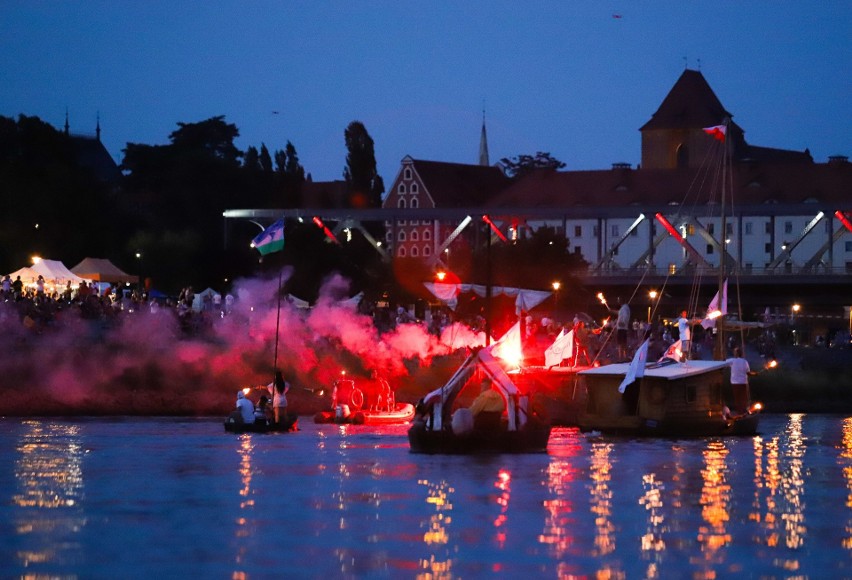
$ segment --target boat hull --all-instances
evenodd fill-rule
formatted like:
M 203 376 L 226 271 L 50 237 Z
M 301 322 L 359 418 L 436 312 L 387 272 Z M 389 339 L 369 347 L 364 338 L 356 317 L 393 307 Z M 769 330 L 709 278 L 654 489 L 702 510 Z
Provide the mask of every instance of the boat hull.
M 326 411 L 315 414 L 314 419 L 315 423 L 359 424 L 368 425 L 383 425 L 408 423 L 415 417 L 415 410 L 414 406 L 408 403 L 397 403 L 392 411 L 380 411 L 360 410 L 353 413 L 346 417 L 339 416 L 335 413 L 331 411 Z
M 237 419 L 235 416 L 231 415 L 224 421 L 224 428 L 226 432 L 238 434 L 245 433 L 282 433 L 298 431 L 298 415 L 289 416 L 283 421 L 277 424 L 270 421 L 256 421 L 253 423 L 245 423 Z
M 518 431 L 498 430 L 476 430 L 463 434 L 457 434 L 449 430 L 432 430 L 427 428 L 425 422 L 416 421 L 409 430 L 408 435 L 411 452 L 423 454 L 494 454 L 541 453 L 546 452 L 551 429 L 550 425 L 532 420 Z
M 593 431 L 618 434 L 674 436 L 753 435 L 758 431 L 759 414 L 746 412 L 732 417 L 728 411 L 723 397 L 725 364 L 711 361 L 694 361 L 663 368 L 646 370 L 645 375 L 620 392 L 619 387 L 625 375 L 626 365 L 611 365 L 609 369 L 603 367 L 581 373 L 581 386 L 586 392 L 586 406 L 577 421 L 581 431 Z

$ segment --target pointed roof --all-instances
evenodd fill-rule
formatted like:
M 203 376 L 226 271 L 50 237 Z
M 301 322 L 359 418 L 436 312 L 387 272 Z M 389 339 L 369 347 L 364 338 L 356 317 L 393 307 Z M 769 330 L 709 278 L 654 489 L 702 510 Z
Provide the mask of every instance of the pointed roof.
M 509 184 L 509 180 L 498 167 L 410 159 L 412 166 L 437 207 L 445 208 L 456 207 L 470 207 L 485 203 Z
M 486 128 L 484 111 L 482 124 L 480 144 L 479 151 L 479 166 L 490 166 L 489 158 Z
M 672 88 L 650 120 L 640 128 L 640 131 L 666 129 L 699 128 L 717 125 L 722 123 L 726 117 L 731 119 L 732 115 L 723 106 L 703 76 L 700 71 L 686 69 Z

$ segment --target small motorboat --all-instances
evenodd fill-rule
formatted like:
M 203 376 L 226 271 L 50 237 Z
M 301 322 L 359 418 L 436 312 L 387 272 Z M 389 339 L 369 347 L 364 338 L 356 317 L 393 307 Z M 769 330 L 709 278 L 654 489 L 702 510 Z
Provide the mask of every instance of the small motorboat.
M 362 409 L 351 412 L 347 406 L 341 404 L 333 411 L 321 411 L 314 416 L 314 422 L 319 423 L 329 423 L 367 425 L 382 425 L 408 423 L 415 417 L 415 407 L 409 403 L 395 403 L 392 409 L 386 410 L 378 410 Z
M 278 423 L 268 419 L 257 419 L 252 423 L 243 422 L 238 412 L 232 412 L 226 419 L 224 423 L 225 431 L 231 433 L 260 433 L 291 432 L 298 431 L 298 415 L 287 415 L 283 420 Z

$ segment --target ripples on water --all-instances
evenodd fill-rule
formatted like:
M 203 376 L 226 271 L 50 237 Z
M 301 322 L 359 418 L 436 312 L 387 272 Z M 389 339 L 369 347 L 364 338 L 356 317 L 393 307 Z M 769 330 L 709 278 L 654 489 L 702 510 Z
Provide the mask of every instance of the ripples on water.
M 0 492 L 4 495 L 0 563 L 3 577 L 115 577 L 306 578 L 461 578 L 486 577 L 714 578 L 749 576 L 767 578 L 852 578 L 852 418 L 810 415 L 768 416 L 756 438 L 634 439 L 586 436 L 573 429 L 554 429 L 547 454 L 482 457 L 423 456 L 409 453 L 405 426 L 383 427 L 316 425 L 305 419 L 298 434 L 226 435 L 219 420 L 171 419 L 0 419 Z

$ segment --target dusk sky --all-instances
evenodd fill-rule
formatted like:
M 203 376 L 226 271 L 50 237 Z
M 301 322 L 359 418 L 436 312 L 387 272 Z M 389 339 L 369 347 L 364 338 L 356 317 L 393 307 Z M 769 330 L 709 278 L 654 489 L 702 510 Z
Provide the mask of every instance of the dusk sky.
M 753 145 L 810 151 L 818 163 L 833 155 L 850 155 L 852 96 L 852 2 L 841 0 L 814 2 L 671 1 L 659 2 L 406 2 L 283 2 L 65 1 L 4 0 L 0 5 L 0 116 L 34 115 L 61 130 L 68 110 L 72 134 L 93 134 L 99 114 L 104 145 L 119 163 L 126 143 L 165 144 L 179 122 L 190 123 L 221 115 L 240 129 L 239 149 L 266 144 L 271 153 L 292 141 L 306 170 L 317 181 L 341 179 L 346 155 L 343 131 L 352 120 L 362 121 L 375 142 L 378 170 L 389 187 L 403 157 L 476 164 L 484 108 L 491 160 L 544 151 L 566 163 L 566 169 L 605 169 L 615 162 L 640 163 L 640 127 L 648 121 L 685 67 L 700 70 Z

